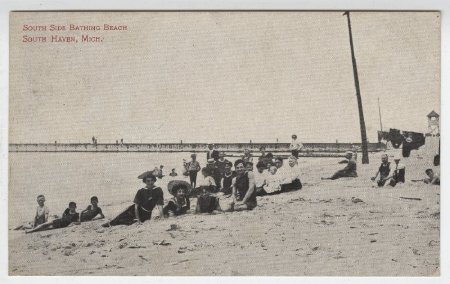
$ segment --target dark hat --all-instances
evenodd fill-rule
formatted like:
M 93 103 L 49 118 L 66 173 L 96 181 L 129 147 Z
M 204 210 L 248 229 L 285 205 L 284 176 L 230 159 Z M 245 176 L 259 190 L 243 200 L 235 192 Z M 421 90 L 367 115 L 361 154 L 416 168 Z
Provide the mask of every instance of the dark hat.
M 178 189 L 182 188 L 186 189 L 186 193 L 188 197 L 189 194 L 192 189 L 191 185 L 188 182 L 180 180 L 173 180 L 168 183 L 168 192 L 174 196 L 175 196 Z
M 147 171 L 138 176 L 138 179 L 142 179 L 143 180 L 149 177 L 151 177 L 155 180 L 156 180 L 156 176 L 154 175 L 154 171 Z
M 296 139 L 297 137 L 298 136 L 294 134 L 293 133 L 292 138 Z

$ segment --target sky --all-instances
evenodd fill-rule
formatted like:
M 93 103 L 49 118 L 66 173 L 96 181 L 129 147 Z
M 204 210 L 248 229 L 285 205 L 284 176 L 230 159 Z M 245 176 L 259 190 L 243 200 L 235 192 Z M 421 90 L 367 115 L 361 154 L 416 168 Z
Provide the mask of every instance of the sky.
M 9 143 L 90 142 L 95 135 L 100 143 L 112 143 L 121 138 L 130 143 L 195 142 L 276 142 L 288 142 L 294 133 L 304 142 L 361 142 L 360 130 L 346 16 L 339 12 L 180 12 L 40 13 L 11 13 L 10 54 Z M 433 12 L 351 12 L 352 30 L 368 139 L 375 143 L 380 124 L 377 103 L 380 99 L 383 127 L 422 132 L 427 132 L 427 114 L 433 110 L 440 113 L 440 14 Z M 72 24 L 83 25 L 122 24 L 128 27 L 127 31 L 61 32 L 23 32 L 23 25 Z M 103 37 L 103 43 L 22 43 L 22 36 L 80 35 L 86 34 Z

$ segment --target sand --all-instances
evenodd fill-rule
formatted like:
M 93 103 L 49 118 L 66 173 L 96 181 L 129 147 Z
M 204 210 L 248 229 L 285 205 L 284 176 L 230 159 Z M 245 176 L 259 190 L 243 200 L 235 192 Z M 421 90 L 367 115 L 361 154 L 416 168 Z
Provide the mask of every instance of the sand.
M 9 257 L 9 275 L 225 275 L 344 276 L 439 276 L 440 224 L 439 187 L 410 182 L 396 187 L 376 188 L 370 180 L 380 162 L 380 154 L 371 155 L 371 165 L 358 165 L 358 178 L 347 178 L 336 181 L 320 181 L 320 176 L 330 175 L 342 166 L 335 163 L 317 164 L 310 166 L 300 163 L 304 169 L 303 190 L 275 196 L 258 198 L 258 207 L 252 211 L 212 214 L 193 214 L 156 221 L 152 220 L 141 225 L 121 226 L 106 229 L 100 226 L 104 221 L 92 221 L 62 229 L 27 234 L 10 230 Z M 423 170 L 431 164 L 431 154 L 415 150 L 409 158 L 401 161 L 407 166 L 407 180 L 423 177 Z M 124 207 L 131 203 L 116 199 L 111 206 Z M 417 198 L 421 200 L 405 199 L 400 197 Z

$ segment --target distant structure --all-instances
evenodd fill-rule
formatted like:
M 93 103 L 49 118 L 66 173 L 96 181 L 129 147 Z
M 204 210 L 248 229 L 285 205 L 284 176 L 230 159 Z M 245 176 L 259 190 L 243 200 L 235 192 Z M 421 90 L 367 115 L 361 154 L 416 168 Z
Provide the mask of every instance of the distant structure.
M 438 136 L 440 135 L 439 122 L 439 114 L 438 114 L 433 110 L 427 115 L 428 121 L 428 131 L 429 135 L 434 136 Z

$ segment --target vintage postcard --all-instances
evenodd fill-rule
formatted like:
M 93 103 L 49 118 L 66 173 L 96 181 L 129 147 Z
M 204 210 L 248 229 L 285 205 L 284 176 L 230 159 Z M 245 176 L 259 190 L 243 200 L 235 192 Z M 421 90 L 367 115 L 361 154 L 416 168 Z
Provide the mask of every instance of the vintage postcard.
M 440 257 L 440 34 L 440 12 L 278 11 L 19 12 L 10 12 L 9 179 L 8 204 L 9 276 L 105 275 L 186 276 L 440 276 Z

